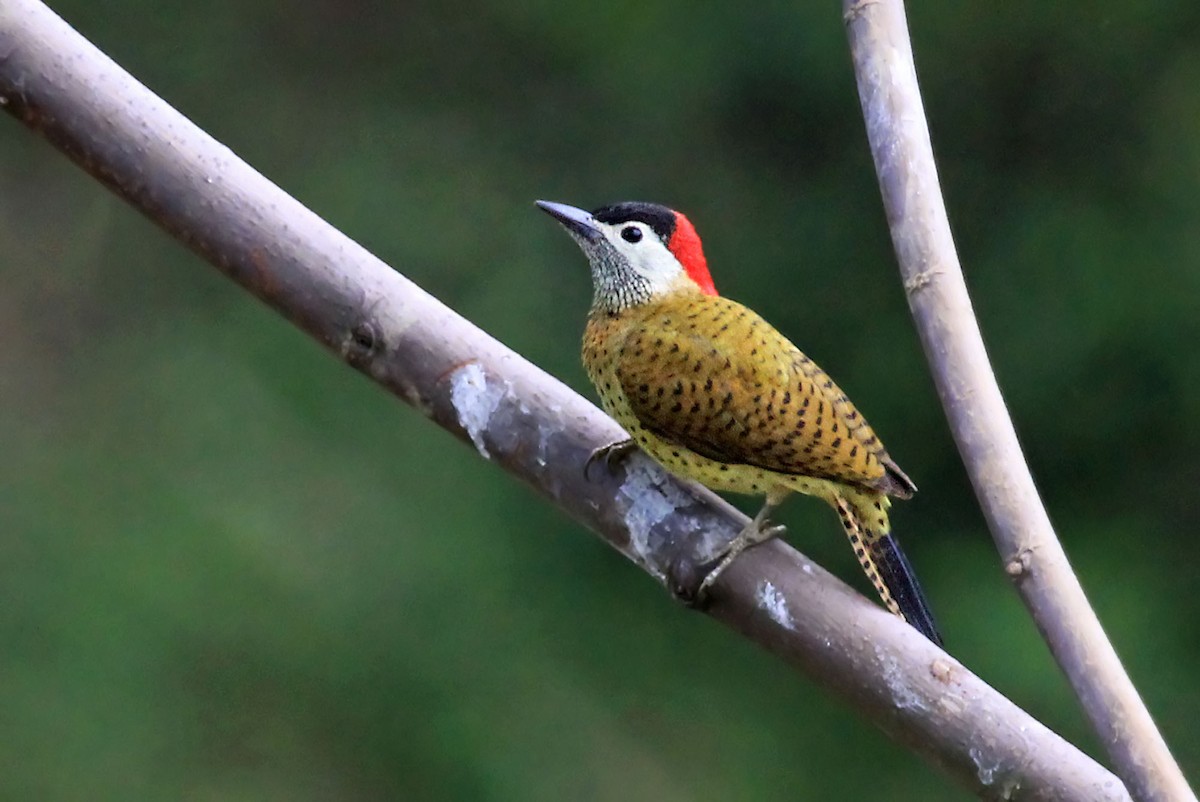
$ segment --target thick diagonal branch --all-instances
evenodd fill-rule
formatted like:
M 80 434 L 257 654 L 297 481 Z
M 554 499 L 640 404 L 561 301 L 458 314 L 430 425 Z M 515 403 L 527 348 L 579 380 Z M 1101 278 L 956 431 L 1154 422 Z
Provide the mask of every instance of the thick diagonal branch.
M 996 542 L 1007 574 L 1011 577 L 1135 799 L 1170 801 L 1195 799 L 1092 610 L 1054 532 L 1031 477 L 986 354 L 957 257 L 940 189 L 918 86 L 902 0 L 845 0 L 844 7 L 866 126 L 908 298 L 951 428 Z
M 348 362 L 473 446 L 484 457 L 523 480 L 601 536 L 660 581 L 694 582 L 697 569 L 746 519 L 710 493 L 676 481 L 638 455 L 614 476 L 598 470 L 586 481 L 582 468 L 590 451 L 622 435 L 614 423 L 573 392 L 446 308 L 295 201 L 143 87 L 35 0 L 0 0 L 0 105 L 169 232 Z M 752 550 L 735 563 L 716 586 L 710 614 L 779 655 L 971 790 L 986 797 L 1083 801 L 1128 799 L 1119 781 L 897 619 L 860 596 L 789 547 L 776 542 Z

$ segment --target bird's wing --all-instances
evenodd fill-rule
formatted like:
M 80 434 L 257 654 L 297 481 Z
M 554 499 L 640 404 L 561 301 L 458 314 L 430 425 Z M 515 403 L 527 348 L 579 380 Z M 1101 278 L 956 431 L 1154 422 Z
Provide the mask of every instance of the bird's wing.
M 651 312 L 630 331 L 616 365 L 617 376 L 635 417 L 654 434 L 721 463 L 750 465 L 783 473 L 829 479 L 907 497 L 915 488 L 889 458 L 881 443 L 851 403 L 822 370 L 756 313 L 726 298 L 699 296 L 685 305 Z

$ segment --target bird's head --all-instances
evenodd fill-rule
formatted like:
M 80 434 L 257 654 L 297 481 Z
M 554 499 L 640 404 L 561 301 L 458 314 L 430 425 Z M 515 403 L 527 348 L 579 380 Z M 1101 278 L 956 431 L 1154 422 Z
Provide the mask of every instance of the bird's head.
M 581 247 L 590 263 L 594 287 L 594 308 L 612 312 L 653 301 L 678 292 L 698 292 L 710 295 L 718 295 L 707 267 L 700 240 L 690 221 L 681 213 L 660 205 L 638 202 L 626 202 L 600 208 L 590 213 L 568 205 L 538 200 L 537 206 L 561 223 Z

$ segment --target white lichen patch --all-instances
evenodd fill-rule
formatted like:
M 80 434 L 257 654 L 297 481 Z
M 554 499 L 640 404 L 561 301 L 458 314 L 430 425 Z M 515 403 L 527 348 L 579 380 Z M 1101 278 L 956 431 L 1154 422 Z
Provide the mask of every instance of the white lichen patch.
M 989 789 L 989 797 L 998 800 L 1011 800 L 1021 788 L 1020 772 L 1012 770 L 1012 765 L 1020 765 L 1020 758 L 1009 765 L 993 741 L 985 741 L 977 744 L 966 750 L 976 768 L 976 776 L 984 787 Z M 1020 752 L 1027 752 L 1030 744 L 1025 736 L 1025 728 L 1021 728 L 1020 734 L 1024 745 Z M 983 724 L 991 724 L 989 715 L 985 714 Z
M 794 622 L 785 598 L 781 592 L 769 581 L 763 580 L 758 586 L 756 592 L 756 602 L 760 609 L 764 610 L 773 621 L 788 630 L 794 630 Z
M 654 527 L 674 512 L 681 502 L 671 494 L 677 490 L 663 482 L 663 473 L 643 460 L 632 458 L 626 462 L 626 477 L 619 490 L 618 500 L 630 538 L 631 555 L 646 567 L 657 573 L 651 556 L 650 539 Z
M 629 535 L 627 555 L 661 582 L 665 577 L 662 566 L 685 555 L 697 564 L 711 561 L 725 548 L 731 536 L 730 528 L 708 523 L 713 519 L 702 513 L 703 507 L 699 500 L 667 472 L 643 454 L 636 452 L 623 461 L 625 476 L 615 498 L 616 504 Z M 662 525 L 667 518 L 677 514 L 679 518 L 668 525 Z
M 884 680 L 891 694 L 893 702 L 898 709 L 922 709 L 926 706 L 920 695 L 913 685 L 912 680 L 903 669 L 895 656 L 875 646 L 875 651 L 881 667 Z
M 491 455 L 484 442 L 492 418 L 508 391 L 508 385 L 504 382 L 488 381 L 487 374 L 477 362 L 471 362 L 455 370 L 450 376 L 451 392 L 451 402 L 454 407 L 459 422 L 483 458 L 491 459 Z
M 999 760 L 980 747 L 973 746 L 967 751 L 975 765 L 979 780 L 985 786 L 990 786 L 994 783 L 998 771 L 1001 767 Z
M 539 423 L 538 427 L 537 448 L 535 460 L 539 468 L 545 468 L 547 464 L 547 456 L 552 439 L 562 433 L 563 427 L 561 406 L 557 404 L 551 404 L 546 407 L 545 423 Z M 523 412 L 529 411 L 523 407 Z

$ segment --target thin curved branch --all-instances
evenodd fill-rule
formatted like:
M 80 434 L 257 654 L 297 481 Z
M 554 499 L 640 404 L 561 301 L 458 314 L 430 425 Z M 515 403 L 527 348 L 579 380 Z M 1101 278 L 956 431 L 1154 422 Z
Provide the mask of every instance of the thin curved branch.
M 964 282 L 940 190 L 913 61 L 902 0 L 844 0 L 844 10 L 867 130 L 905 288 L 948 420 L 1005 566 L 1118 770 L 1136 800 L 1195 799 L 1088 602 L 1054 532 L 1031 477 L 990 365 Z
M 571 514 L 660 581 L 691 581 L 716 548 L 742 528 L 746 519 L 711 493 L 671 478 L 636 454 L 622 471 L 586 482 L 580 467 L 591 450 L 621 435 L 615 424 L 582 398 L 454 313 L 313 214 L 143 87 L 36 0 L 0 0 L 0 105 L 56 146 L 136 208 L 341 357 Z M 894 616 L 869 602 L 784 543 L 772 542 L 746 553 L 721 577 L 709 613 L 781 657 L 982 798 L 1088 801 L 1129 799 L 1118 779 L 995 691 Z

